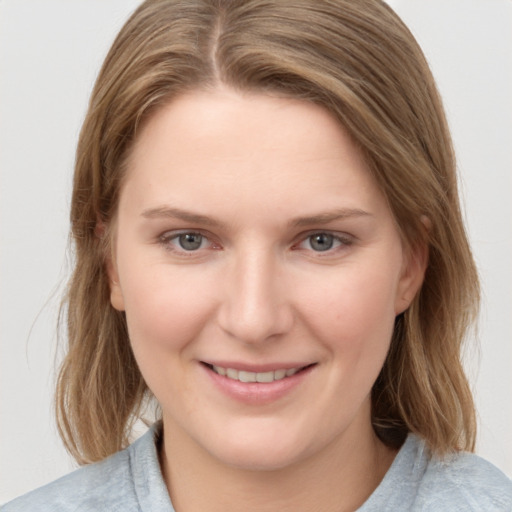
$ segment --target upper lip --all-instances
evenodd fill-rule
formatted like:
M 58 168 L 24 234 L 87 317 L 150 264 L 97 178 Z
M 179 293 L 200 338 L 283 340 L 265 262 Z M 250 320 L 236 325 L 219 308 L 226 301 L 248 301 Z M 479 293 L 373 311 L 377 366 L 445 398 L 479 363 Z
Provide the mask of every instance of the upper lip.
M 298 369 L 310 366 L 316 363 L 302 362 L 275 362 L 263 364 L 257 364 L 235 361 L 203 360 L 202 363 L 207 365 L 233 369 L 240 371 L 244 371 L 257 373 L 261 373 L 279 370 L 285 370 L 297 368 Z

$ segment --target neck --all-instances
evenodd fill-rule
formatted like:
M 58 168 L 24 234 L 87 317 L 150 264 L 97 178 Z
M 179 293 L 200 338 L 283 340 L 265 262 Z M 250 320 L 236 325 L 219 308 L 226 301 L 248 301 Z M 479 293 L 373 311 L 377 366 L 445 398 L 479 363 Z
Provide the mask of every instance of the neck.
M 164 421 L 164 436 L 161 454 L 161 467 L 176 512 L 193 512 L 207 510 L 214 512 L 255 511 L 262 512 L 279 510 L 283 512 L 292 511 L 296 512 L 305 511 L 334 512 L 353 511 L 360 507 L 377 487 L 394 459 L 396 452 L 386 447 L 375 435 L 370 425 L 366 435 L 361 435 L 360 425 L 356 425 L 318 453 L 280 469 L 270 471 L 243 469 L 225 464 L 205 451 L 175 426 Z

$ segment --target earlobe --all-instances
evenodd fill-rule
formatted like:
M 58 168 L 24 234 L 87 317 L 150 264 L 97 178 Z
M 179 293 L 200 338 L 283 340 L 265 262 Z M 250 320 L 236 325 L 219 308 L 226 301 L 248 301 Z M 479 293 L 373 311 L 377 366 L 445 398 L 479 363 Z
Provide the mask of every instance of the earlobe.
M 121 311 L 125 310 L 124 304 L 124 300 L 121 288 L 119 281 L 117 270 L 113 262 L 109 260 L 107 263 L 107 272 L 109 280 L 110 294 L 110 301 L 112 305 L 116 310 Z
M 395 305 L 395 314 L 398 315 L 408 309 L 416 295 L 422 286 L 428 262 L 428 247 L 426 243 L 422 243 L 410 249 L 405 256 L 404 264 L 397 291 Z
M 125 311 L 123 294 L 119 283 L 119 279 L 117 269 L 114 261 L 115 257 L 112 250 L 105 264 L 109 283 L 110 293 L 110 300 L 111 304 L 117 311 Z M 98 214 L 95 229 L 95 235 L 99 240 L 104 241 L 106 237 L 110 237 L 108 230 L 107 224 L 101 220 L 100 216 Z

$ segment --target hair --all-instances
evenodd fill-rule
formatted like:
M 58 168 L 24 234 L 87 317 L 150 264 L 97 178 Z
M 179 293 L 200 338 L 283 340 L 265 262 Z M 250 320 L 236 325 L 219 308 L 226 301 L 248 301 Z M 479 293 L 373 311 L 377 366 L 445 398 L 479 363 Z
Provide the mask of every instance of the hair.
M 429 261 L 422 287 L 407 310 L 397 317 L 388 357 L 372 389 L 372 421 L 375 432 L 386 445 L 398 448 L 410 431 L 422 437 L 433 452 L 441 455 L 455 450 L 474 450 L 476 428 L 473 400 L 460 359 L 467 331 L 477 316 L 479 296 L 478 278 L 463 224 L 458 194 L 455 158 L 442 103 L 424 55 L 408 29 L 387 4 L 377 0 L 147 0 L 132 14 L 114 41 L 96 81 L 78 143 L 71 209 L 71 230 L 76 262 L 64 303 L 68 329 L 67 351 L 57 382 L 56 406 L 59 431 L 67 448 L 80 464 L 99 460 L 128 445 L 133 421 L 143 414 L 143 405 L 151 396 L 132 354 L 124 314 L 112 308 L 106 264 L 111 250 L 110 230 L 114 223 L 128 155 L 142 123 L 156 110 L 187 91 L 212 89 L 221 84 L 239 91 L 274 94 L 316 103 L 333 114 L 363 152 L 372 175 L 386 197 L 407 248 L 428 246 Z M 105 226 L 104 237 L 97 226 Z

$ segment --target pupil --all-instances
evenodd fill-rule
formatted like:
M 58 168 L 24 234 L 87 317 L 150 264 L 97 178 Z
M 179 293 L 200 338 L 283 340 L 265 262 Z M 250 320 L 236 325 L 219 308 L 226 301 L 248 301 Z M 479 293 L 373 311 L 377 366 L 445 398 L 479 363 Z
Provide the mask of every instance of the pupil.
M 326 251 L 332 248 L 333 244 L 333 236 L 329 234 L 324 233 L 320 233 L 310 237 L 310 243 L 312 248 L 316 251 Z
M 202 235 L 195 233 L 187 233 L 179 236 L 179 243 L 182 248 L 186 250 L 196 250 L 201 247 L 202 239 Z

